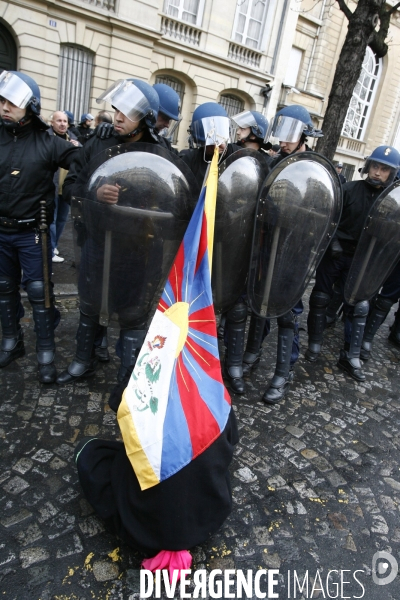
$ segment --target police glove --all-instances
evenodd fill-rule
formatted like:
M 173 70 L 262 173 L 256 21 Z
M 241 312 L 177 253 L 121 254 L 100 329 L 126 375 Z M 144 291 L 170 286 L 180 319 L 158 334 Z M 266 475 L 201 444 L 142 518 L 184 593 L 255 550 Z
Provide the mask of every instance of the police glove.
M 343 249 L 338 239 L 334 238 L 331 243 L 330 246 L 331 257 L 334 258 L 339 258 L 343 253 Z
M 114 128 L 113 124 L 102 122 L 104 123 L 100 123 L 97 129 L 97 133 L 96 134 L 98 138 L 102 139 L 106 139 L 110 138 L 113 133 L 114 129 Z

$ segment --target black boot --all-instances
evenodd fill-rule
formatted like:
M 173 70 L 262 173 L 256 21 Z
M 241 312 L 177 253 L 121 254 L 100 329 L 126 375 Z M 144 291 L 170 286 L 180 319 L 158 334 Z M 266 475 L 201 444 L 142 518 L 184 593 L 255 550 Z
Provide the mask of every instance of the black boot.
M 95 355 L 94 346 L 94 341 L 99 324 L 86 314 L 80 312 L 80 319 L 76 337 L 77 343 L 76 355 L 74 359 L 66 370 L 61 373 L 57 379 L 57 384 L 64 384 L 85 377 L 93 376 L 98 361 Z
M 290 388 L 290 384 L 293 379 L 293 372 L 290 366 L 294 333 L 295 322 L 293 313 L 291 311 L 278 319 L 278 336 L 277 359 L 275 373 L 268 387 L 262 397 L 263 401 L 268 404 L 276 404 L 284 397 Z
M 97 330 L 96 337 L 94 344 L 95 355 L 99 362 L 110 362 L 110 357 L 108 349 L 107 327 L 99 325 Z
M 224 369 L 223 373 L 227 384 L 231 391 L 241 395 L 245 393 L 245 383 L 243 377 L 243 369 L 242 365 L 245 335 L 245 330 L 247 315 L 247 306 L 243 303 L 239 303 L 228 311 L 225 325 L 226 341 L 226 347 L 224 363 Z
M 246 376 L 250 375 L 251 371 L 255 370 L 259 364 L 262 352 L 262 343 L 264 335 L 264 331 L 266 322 L 266 318 L 260 317 L 252 313 L 250 323 L 245 352 L 243 356 L 243 375 Z
M 352 330 L 350 344 L 345 343 L 344 349 L 340 350 L 340 356 L 337 365 L 339 368 L 347 373 L 354 379 L 360 382 L 365 381 L 366 377 L 362 370 L 360 359 L 360 352 L 369 305 L 368 301 L 361 301 L 356 304 L 354 308 L 352 320 Z
M 121 351 L 121 363 L 117 377 L 118 381 L 121 382 L 125 377 L 127 373 L 136 362 L 137 357 L 143 344 L 146 334 L 146 330 L 140 330 L 126 329 L 120 331 Z
M 57 376 L 57 371 L 54 363 L 55 355 L 54 326 L 54 297 L 51 296 L 50 301 L 51 307 L 45 308 L 45 290 L 43 281 L 29 281 L 26 287 L 28 298 L 32 306 L 33 318 L 35 324 L 36 340 L 36 347 L 38 366 L 38 378 L 41 383 L 55 383 Z
M 0 368 L 5 367 L 18 358 L 24 356 L 25 352 L 23 338 L 23 332 L 17 321 L 17 288 L 15 282 L 11 279 L 4 276 L 0 276 L 0 317 L 2 332 L 3 334 L 0 351 Z
M 305 354 L 306 359 L 311 362 L 315 362 L 318 358 L 320 353 L 323 340 L 323 333 L 326 323 L 326 310 L 330 299 L 329 295 L 323 292 L 316 291 L 312 291 L 310 298 L 310 308 L 307 322 L 308 326 L 308 348 Z
M 365 327 L 360 353 L 360 357 L 363 361 L 367 361 L 370 357 L 371 353 L 372 343 L 375 335 L 379 328 L 386 318 L 393 305 L 393 301 L 378 295 L 372 308 L 368 315 Z
M 400 348 L 400 307 L 396 312 L 395 316 L 395 320 L 393 324 L 391 325 L 390 329 L 390 333 L 388 337 L 389 340 L 398 348 Z
M 326 310 L 326 327 L 330 327 L 334 326 L 339 316 L 339 311 L 343 304 L 343 292 L 342 287 L 338 284 L 333 285 L 333 293 Z

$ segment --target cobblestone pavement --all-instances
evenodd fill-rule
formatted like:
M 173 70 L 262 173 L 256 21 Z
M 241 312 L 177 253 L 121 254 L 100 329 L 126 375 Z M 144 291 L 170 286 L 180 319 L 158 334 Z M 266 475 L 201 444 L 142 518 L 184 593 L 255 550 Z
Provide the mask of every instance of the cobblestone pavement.
M 372 583 L 372 556 L 379 550 L 388 552 L 400 561 L 400 433 L 399 366 L 400 353 L 387 342 L 388 326 L 393 320 L 393 311 L 376 338 L 373 357 L 366 365 L 367 382 L 359 386 L 335 367 L 343 330 L 340 323 L 327 331 L 321 361 L 310 366 L 302 356 L 295 369 L 295 382 L 284 402 L 271 408 L 259 401 L 267 379 L 272 376 L 276 343 L 276 326 L 272 328 L 260 367 L 247 382 L 247 395 L 233 398 L 241 435 L 231 470 L 234 496 L 233 512 L 221 530 L 207 542 L 193 550 L 194 569 L 279 569 L 279 598 L 346 598 L 361 597 L 371 600 L 400 600 L 399 577 L 384 587 Z M 74 445 L 84 435 L 97 435 L 113 439 L 120 436 L 115 416 L 106 403 L 116 379 L 118 362 L 111 347 L 111 362 L 100 367 L 93 378 L 63 387 L 40 385 L 37 381 L 31 314 L 26 302 L 25 333 L 27 355 L 1 371 L 0 430 L 1 443 L 0 490 L 0 598 L 23 600 L 106 600 L 139 598 L 139 569 L 141 557 L 108 533 L 83 497 L 72 459 Z M 57 332 L 57 365 L 61 371 L 73 355 L 78 313 L 76 297 L 58 299 L 62 320 Z M 327 590 L 326 577 L 329 569 L 345 570 L 343 591 Z M 300 582 L 308 571 L 309 591 L 288 592 L 288 570 L 294 578 L 294 569 Z M 110 346 L 114 346 L 116 331 L 110 329 Z M 352 575 L 355 570 L 365 592 Z M 302 333 L 303 351 L 306 336 Z

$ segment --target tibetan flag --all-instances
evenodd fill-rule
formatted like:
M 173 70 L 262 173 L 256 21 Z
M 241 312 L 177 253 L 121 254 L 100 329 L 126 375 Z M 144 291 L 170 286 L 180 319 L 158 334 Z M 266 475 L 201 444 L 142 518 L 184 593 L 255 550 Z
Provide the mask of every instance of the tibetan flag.
M 225 428 L 231 408 L 231 401 L 222 379 L 211 287 L 212 250 L 218 175 L 218 149 L 216 149 L 206 182 L 170 272 L 168 279 L 120 406 L 117 415 L 127 455 L 135 472 L 142 490 L 152 487 L 176 473 L 210 446 L 219 436 Z

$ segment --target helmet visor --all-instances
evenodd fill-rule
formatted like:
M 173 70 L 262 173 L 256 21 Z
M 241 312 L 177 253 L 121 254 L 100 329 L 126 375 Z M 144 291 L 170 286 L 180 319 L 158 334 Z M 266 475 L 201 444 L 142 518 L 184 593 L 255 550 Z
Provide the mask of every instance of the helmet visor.
M 193 134 L 195 139 L 200 141 L 205 139 L 205 146 L 209 145 L 218 146 L 222 144 L 228 144 L 230 141 L 230 120 L 228 117 L 218 116 L 213 116 L 209 117 L 205 117 L 193 123 Z
M 306 126 L 302 121 L 287 116 L 277 115 L 271 123 L 264 138 L 264 142 L 268 141 L 270 137 L 276 138 L 281 142 L 298 142 Z
M 149 111 L 151 107 L 147 99 L 144 95 L 135 85 L 132 81 L 124 80 L 118 80 L 103 93 L 100 97 L 96 99 L 96 103 L 106 102 L 110 103 L 114 108 L 122 113 L 133 122 L 141 120 Z
M 244 111 L 242 112 L 237 114 L 232 117 L 231 118 L 238 127 L 242 128 L 253 127 L 257 127 L 257 123 L 254 117 L 250 111 Z
M 175 135 L 175 133 L 181 121 L 180 117 L 179 120 L 169 119 L 169 125 L 159 130 L 158 133 L 161 136 L 166 138 L 173 143 L 173 139 Z
M 0 74 L 0 97 L 4 98 L 19 108 L 23 109 L 28 105 L 30 100 L 32 99 L 33 93 L 30 87 L 16 75 L 6 71 Z

